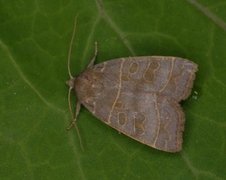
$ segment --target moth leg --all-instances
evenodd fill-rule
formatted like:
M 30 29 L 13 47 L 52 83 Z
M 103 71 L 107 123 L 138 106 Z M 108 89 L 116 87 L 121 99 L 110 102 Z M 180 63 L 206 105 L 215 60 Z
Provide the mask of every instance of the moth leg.
M 88 67 L 89 68 L 93 66 L 97 56 L 98 51 L 97 44 L 97 40 L 95 43 L 95 48 L 94 55 L 89 64 Z
M 69 109 L 73 118 L 72 117 L 72 121 L 71 123 L 67 129 L 68 130 L 69 130 L 73 127 L 77 128 L 76 129 L 77 134 L 79 139 L 80 147 L 81 147 L 82 151 L 84 151 L 84 147 L 82 142 L 80 134 L 79 129 L 76 124 L 76 121 L 80 111 L 81 105 L 82 104 L 78 101 L 77 101 L 75 113 L 72 112 L 72 108 L 70 99 L 72 87 L 69 88 L 68 97 L 68 101 Z
M 82 104 L 78 101 L 76 105 L 76 109 L 73 119 L 71 123 L 67 129 L 68 130 L 69 130 L 73 127 L 76 126 L 76 121 L 80 111 L 81 105 Z
M 72 121 L 68 128 L 66 129 L 69 130 L 74 126 L 75 126 L 75 123 L 80 110 L 81 104 L 78 100 L 76 106 L 76 110 L 74 114 L 72 110 L 71 99 L 71 92 L 73 88 L 74 87 L 70 87 L 68 93 L 68 104 L 70 112 L 72 117 Z
M 79 139 L 80 146 L 83 152 L 84 150 L 84 148 L 80 134 L 79 129 L 76 124 L 77 118 L 79 114 L 81 106 L 81 103 L 78 101 L 77 100 L 75 115 L 74 113 L 74 117 L 71 123 L 67 129 L 68 130 L 69 130 L 73 127 L 77 128 L 76 129 L 77 134 Z

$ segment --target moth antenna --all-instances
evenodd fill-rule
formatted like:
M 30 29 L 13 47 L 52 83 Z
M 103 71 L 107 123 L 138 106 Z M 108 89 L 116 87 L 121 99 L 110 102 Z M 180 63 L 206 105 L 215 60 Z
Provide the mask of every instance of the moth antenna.
M 74 24 L 72 36 L 70 43 L 69 49 L 68 52 L 68 72 L 70 79 L 73 79 L 73 77 L 71 73 L 70 67 L 71 61 L 71 54 L 73 45 L 74 37 L 75 39 L 75 34 L 76 30 L 77 22 L 78 15 L 77 14 L 74 20 Z
M 72 110 L 71 99 L 71 92 L 73 88 L 74 87 L 69 86 L 68 97 L 68 102 L 69 110 L 71 114 L 72 118 L 73 119 L 71 123 L 67 129 L 68 130 L 69 130 L 73 127 L 77 128 L 76 129 L 77 134 L 79 139 L 80 146 L 82 150 L 83 151 L 84 151 L 84 147 L 82 142 L 80 134 L 79 129 L 76 124 L 77 117 L 79 113 L 81 105 L 79 101 L 78 101 L 76 106 L 76 110 L 75 115 Z M 72 76 L 70 67 L 71 61 L 71 54 L 73 45 L 74 37 L 75 39 L 75 34 L 76 30 L 77 22 L 78 15 L 77 14 L 74 20 L 74 24 L 72 36 L 70 43 L 69 49 L 68 52 L 68 65 L 67 63 L 68 72 L 70 79 L 71 79 L 75 78 Z
M 90 62 L 88 66 L 88 68 L 93 66 L 97 56 L 98 52 L 98 48 L 97 44 L 98 46 L 97 41 L 95 41 L 95 48 L 94 55 Z

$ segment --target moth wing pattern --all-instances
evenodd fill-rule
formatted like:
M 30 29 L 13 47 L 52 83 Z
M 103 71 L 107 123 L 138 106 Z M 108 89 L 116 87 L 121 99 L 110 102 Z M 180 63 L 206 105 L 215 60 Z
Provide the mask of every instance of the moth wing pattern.
M 180 101 L 187 98 L 190 94 L 197 69 L 197 65 L 188 60 L 175 57 L 153 56 L 145 56 L 141 57 L 132 57 L 115 59 L 98 64 L 84 71 L 80 76 L 76 78 L 75 85 L 76 94 L 80 102 L 98 118 L 110 126 L 130 137 L 149 146 L 168 152 L 176 152 L 181 150 L 182 146 L 182 135 L 185 120 L 183 111 L 179 104 Z

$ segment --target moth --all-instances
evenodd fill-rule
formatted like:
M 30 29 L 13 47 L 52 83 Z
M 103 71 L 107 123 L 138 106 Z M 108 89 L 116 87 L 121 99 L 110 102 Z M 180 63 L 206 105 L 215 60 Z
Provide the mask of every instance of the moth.
M 198 66 L 191 61 L 179 57 L 161 56 L 143 56 L 119 58 L 110 60 L 99 64 L 94 65 L 97 53 L 97 46 L 96 44 L 95 54 L 87 68 L 80 74 L 76 77 L 72 76 L 69 69 L 70 80 L 66 82 L 70 86 L 69 93 L 69 98 L 71 90 L 74 90 L 77 96 L 77 104 L 74 119 L 69 128 L 74 126 L 80 109 L 81 104 L 87 108 L 92 114 L 106 124 L 129 137 L 149 146 L 167 152 L 176 152 L 181 151 L 182 147 L 185 116 L 183 111 L 179 103 L 190 95 Z

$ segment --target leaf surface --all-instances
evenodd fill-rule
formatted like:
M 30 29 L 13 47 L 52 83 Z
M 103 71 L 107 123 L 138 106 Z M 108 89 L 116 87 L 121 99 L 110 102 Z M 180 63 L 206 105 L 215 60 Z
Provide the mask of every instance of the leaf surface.
M 226 179 L 225 169 L 226 165 L 226 96 L 226 80 L 225 76 L 226 58 L 226 2 L 222 0 L 217 1 L 211 0 L 185 0 L 140 1 L 100 0 L 60 0 L 38 1 L 32 0 L 8 1 L 0 0 L 0 129 L 0 175 L 1 179 L 164 179 Z M 84 146 L 86 151 L 82 152 L 75 130 L 65 131 L 70 119 L 67 102 L 67 88 L 64 82 L 68 79 L 67 66 L 67 60 L 69 44 L 71 38 L 74 18 L 77 14 L 79 15 L 72 55 L 72 73 L 77 75 L 84 70 L 93 54 L 95 41 L 98 41 L 99 48 L 97 64 L 113 58 L 140 55 L 164 55 L 177 56 L 190 59 L 199 65 L 199 69 L 192 93 L 189 99 L 182 103 L 186 116 L 183 149 L 180 153 L 172 154 L 159 151 L 138 143 L 103 124 L 83 107 L 78 120 L 78 125 Z

